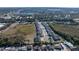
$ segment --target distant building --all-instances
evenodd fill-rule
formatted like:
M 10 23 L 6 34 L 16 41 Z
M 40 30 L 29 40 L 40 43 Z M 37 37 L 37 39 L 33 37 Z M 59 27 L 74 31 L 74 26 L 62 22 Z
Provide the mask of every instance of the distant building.
M 75 18 L 74 20 L 73 18 L 73 21 L 79 23 L 79 18 Z
M 9 14 L 5 14 L 5 15 L 0 16 L 0 18 L 7 19 L 11 19 L 11 16 Z

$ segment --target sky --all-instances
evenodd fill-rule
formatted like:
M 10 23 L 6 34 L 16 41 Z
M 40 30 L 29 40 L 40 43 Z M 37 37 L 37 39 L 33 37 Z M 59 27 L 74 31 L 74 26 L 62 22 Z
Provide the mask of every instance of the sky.
M 77 0 L 0 0 L 0 7 L 79 7 L 79 1 Z

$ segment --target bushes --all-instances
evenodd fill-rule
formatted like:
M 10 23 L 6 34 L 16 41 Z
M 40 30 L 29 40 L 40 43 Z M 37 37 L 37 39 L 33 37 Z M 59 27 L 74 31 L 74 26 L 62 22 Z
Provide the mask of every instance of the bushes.
M 21 35 L 17 35 L 13 37 L 6 37 L 0 38 L 0 45 L 1 47 L 6 46 L 4 47 L 9 46 L 20 46 L 25 44 L 24 41 L 24 37 Z
M 0 39 L 0 46 L 7 46 L 11 45 L 9 41 L 8 42 L 8 38 L 2 38 L 4 39 Z

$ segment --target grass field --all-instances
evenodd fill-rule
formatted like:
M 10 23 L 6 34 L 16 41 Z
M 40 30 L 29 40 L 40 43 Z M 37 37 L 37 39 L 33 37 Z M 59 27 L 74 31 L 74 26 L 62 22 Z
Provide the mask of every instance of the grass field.
M 19 24 L 14 27 L 10 28 L 6 31 L 1 33 L 3 37 L 4 36 L 9 37 L 19 35 L 23 36 L 25 38 L 25 42 L 26 44 L 29 40 L 29 43 L 33 43 L 33 41 L 35 34 L 35 29 L 34 24 Z
M 58 24 L 52 24 L 54 29 L 57 31 L 65 33 L 74 37 L 75 37 L 79 38 L 79 27 L 78 29 L 79 25 L 75 26 L 77 25 L 70 25 Z

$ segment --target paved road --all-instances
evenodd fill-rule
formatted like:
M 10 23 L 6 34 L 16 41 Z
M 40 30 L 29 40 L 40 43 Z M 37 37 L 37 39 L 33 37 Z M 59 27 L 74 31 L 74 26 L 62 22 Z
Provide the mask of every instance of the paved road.
M 40 27 L 42 32 L 41 35 L 42 35 L 41 40 L 42 41 L 48 42 L 49 37 L 45 28 L 41 23 L 42 22 L 37 22 L 39 23 L 39 27 Z
M 45 28 L 41 23 L 42 22 L 37 22 L 35 23 L 36 29 L 36 33 L 37 31 L 36 35 L 37 39 L 36 40 L 38 39 L 38 41 L 45 42 L 49 42 L 49 39 L 48 41 L 49 37 Z

